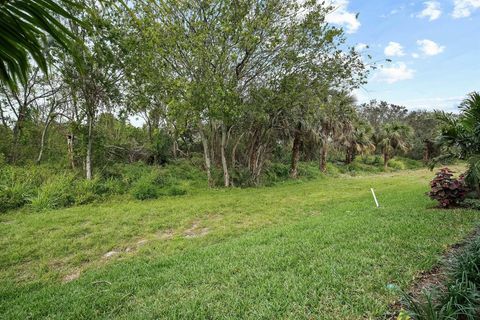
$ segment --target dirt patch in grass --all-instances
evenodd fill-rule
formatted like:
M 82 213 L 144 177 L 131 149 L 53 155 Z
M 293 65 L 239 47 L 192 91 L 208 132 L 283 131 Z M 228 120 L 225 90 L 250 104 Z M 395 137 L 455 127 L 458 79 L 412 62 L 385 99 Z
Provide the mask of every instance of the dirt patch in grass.
M 431 269 L 426 271 L 423 271 L 415 278 L 414 283 L 408 291 L 407 294 L 411 295 L 414 299 L 418 299 L 422 297 L 423 292 L 428 292 L 435 288 L 442 288 L 445 284 L 447 280 L 447 271 L 454 261 L 455 257 L 472 241 L 480 236 L 480 227 L 479 227 L 462 241 L 449 247 L 444 253 L 440 263 L 435 266 Z M 397 319 L 398 316 L 403 306 L 401 301 L 397 301 L 389 306 L 389 311 L 380 319 Z
M 80 277 L 81 272 L 79 270 L 67 275 L 63 277 L 63 282 L 67 283 L 77 279 Z
M 121 253 L 119 252 L 121 251 L 113 250 L 111 251 L 110 251 L 104 254 L 103 257 L 104 258 L 108 259 L 109 258 L 113 257 Z
M 171 229 L 167 229 L 169 230 L 164 230 L 157 233 L 156 236 L 158 239 L 163 240 L 168 240 L 172 239 L 174 235 L 174 231 Z
M 194 238 L 203 236 L 207 235 L 210 231 L 210 229 L 208 228 L 202 228 L 200 227 L 198 222 L 194 222 L 190 228 L 184 231 L 184 234 L 185 238 Z

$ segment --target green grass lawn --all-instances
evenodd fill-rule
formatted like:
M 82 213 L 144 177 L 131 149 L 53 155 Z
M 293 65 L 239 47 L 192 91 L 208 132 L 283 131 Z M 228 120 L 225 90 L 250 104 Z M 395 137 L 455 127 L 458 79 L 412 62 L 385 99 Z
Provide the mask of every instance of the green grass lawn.
M 357 177 L 330 177 L 304 182 L 292 182 L 270 188 L 222 190 L 211 190 L 181 197 L 169 197 L 147 202 L 117 200 L 106 203 L 38 213 L 22 211 L 0 215 L 0 319 L 90 319 L 94 318 L 149 319 L 362 319 L 380 316 L 400 294 L 387 288 L 390 283 L 407 289 L 418 272 L 431 268 L 449 246 L 459 241 L 474 229 L 480 219 L 480 213 L 468 210 L 437 210 L 425 195 L 432 172 L 423 170 Z M 375 208 L 369 187 L 374 187 L 382 207 Z

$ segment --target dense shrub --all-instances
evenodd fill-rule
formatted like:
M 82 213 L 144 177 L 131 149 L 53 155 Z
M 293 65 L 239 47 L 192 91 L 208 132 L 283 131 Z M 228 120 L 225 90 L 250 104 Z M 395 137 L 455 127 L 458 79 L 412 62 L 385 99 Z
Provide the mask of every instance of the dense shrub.
M 392 159 L 388 161 L 388 167 L 393 169 L 396 170 L 404 170 L 406 169 L 406 165 L 402 160 L 396 159 Z
M 462 203 L 463 206 L 467 208 L 478 210 L 480 210 L 480 199 L 474 198 L 466 198 Z
M 158 177 L 157 174 L 148 174 L 150 175 L 145 175 L 136 181 L 132 186 L 131 193 L 135 199 L 141 200 L 154 199 L 159 196 L 159 192 L 157 184 L 155 183 L 155 179 Z
M 169 187 L 166 192 L 167 195 L 172 196 L 179 196 L 187 194 L 187 192 L 184 188 L 180 186 L 174 186 L 176 185 Z
M 462 175 L 457 179 L 453 178 L 453 172 L 447 168 L 443 168 L 437 173 L 435 177 L 430 183 L 431 191 L 427 194 L 430 198 L 438 201 L 441 207 L 448 208 L 459 205 L 463 200 L 467 193 L 467 189 Z
M 480 288 L 480 238 L 478 238 L 468 245 L 462 253 L 458 255 L 451 267 L 449 273 L 456 279 L 461 279 L 465 277 L 470 281 L 472 281 L 476 286 Z
M 0 186 L 0 212 L 4 212 L 10 210 L 22 207 L 28 202 L 28 199 L 31 195 L 31 190 L 27 184 L 17 183 L 10 186 Z
M 35 210 L 40 211 L 40 210 L 60 208 L 69 206 L 75 202 L 75 190 L 74 186 L 75 176 L 66 174 L 62 175 L 54 176 L 40 187 L 36 196 L 31 199 L 31 207 Z

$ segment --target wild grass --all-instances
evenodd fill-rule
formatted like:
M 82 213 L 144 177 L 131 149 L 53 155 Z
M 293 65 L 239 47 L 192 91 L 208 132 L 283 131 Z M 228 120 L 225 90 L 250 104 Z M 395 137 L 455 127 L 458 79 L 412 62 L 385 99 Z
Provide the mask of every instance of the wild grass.
M 301 182 L 285 182 L 272 187 L 223 190 L 205 190 L 179 197 L 163 197 L 156 200 L 140 201 L 121 199 L 40 213 L 13 212 L 0 215 L 0 313 L 4 319 L 43 318 L 56 319 L 208 319 L 355 319 L 372 318 L 384 314 L 389 303 L 399 298 L 396 291 L 389 289 L 392 284 L 406 289 L 420 271 L 430 269 L 449 246 L 459 241 L 473 230 L 480 220 L 478 211 L 460 209 L 450 210 L 433 209 L 434 204 L 425 195 L 432 172 L 425 170 L 353 177 L 323 177 Z M 374 187 L 382 208 L 375 208 L 370 192 Z

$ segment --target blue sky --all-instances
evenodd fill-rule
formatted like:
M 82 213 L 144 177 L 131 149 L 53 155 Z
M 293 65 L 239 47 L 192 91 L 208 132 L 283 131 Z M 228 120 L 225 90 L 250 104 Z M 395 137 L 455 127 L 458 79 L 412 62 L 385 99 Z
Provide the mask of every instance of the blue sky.
M 442 0 L 436 1 L 332 0 L 337 9 L 328 19 L 331 23 L 341 25 L 347 31 L 349 42 L 373 57 L 372 61 L 379 61 L 379 69 L 372 72 L 368 84 L 355 92 L 360 102 L 376 99 L 406 106 L 410 109 L 441 109 L 454 112 L 466 94 L 475 90 L 480 91 L 480 0 Z M 354 20 L 356 12 L 360 14 L 358 20 Z M 392 63 L 384 63 L 385 59 L 391 59 Z M 370 48 L 364 48 L 366 44 Z

